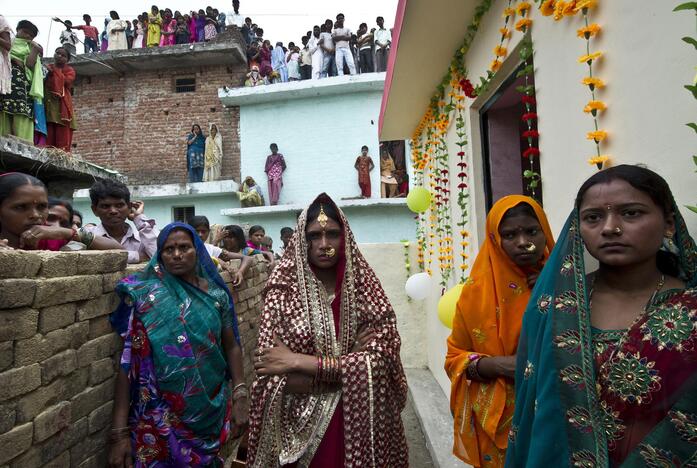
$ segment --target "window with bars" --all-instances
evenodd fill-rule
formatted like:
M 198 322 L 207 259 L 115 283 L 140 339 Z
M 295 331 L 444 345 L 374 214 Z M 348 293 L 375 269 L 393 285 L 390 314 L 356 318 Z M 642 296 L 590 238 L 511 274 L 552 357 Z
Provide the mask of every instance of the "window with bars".
M 181 77 L 179 78 L 175 78 L 174 89 L 175 93 L 196 92 L 196 77 Z
M 187 223 L 195 214 L 195 206 L 185 206 L 183 207 L 173 207 L 173 222 L 180 222 Z

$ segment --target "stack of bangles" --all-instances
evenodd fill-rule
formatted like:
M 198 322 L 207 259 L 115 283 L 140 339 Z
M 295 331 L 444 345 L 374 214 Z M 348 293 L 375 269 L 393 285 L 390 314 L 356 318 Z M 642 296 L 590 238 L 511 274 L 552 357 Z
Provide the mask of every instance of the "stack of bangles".
M 478 367 L 479 361 L 483 356 L 476 354 L 471 354 L 467 357 L 469 358 L 469 363 L 465 370 L 465 375 L 468 380 L 481 382 L 486 380 L 479 373 Z
M 109 438 L 109 442 L 113 444 L 119 441 L 130 438 L 130 427 L 122 427 L 120 428 L 112 428 L 110 432 Z
M 71 240 L 82 243 L 89 248 L 92 243 L 94 239 L 94 234 L 88 231 L 83 228 L 78 229 L 72 228 L 72 233 Z
M 317 356 L 317 369 L 313 383 L 313 388 L 315 392 L 321 392 L 325 390 L 327 386 L 339 383 L 341 380 L 341 358 L 333 356 Z
M 232 391 L 232 401 L 235 402 L 240 399 L 243 398 L 248 398 L 249 394 L 248 389 L 246 383 L 243 382 L 236 385 L 234 387 Z

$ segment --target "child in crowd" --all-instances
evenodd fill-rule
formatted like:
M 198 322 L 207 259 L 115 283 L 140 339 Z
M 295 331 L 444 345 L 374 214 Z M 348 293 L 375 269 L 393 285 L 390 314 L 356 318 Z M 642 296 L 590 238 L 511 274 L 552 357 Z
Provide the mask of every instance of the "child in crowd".
M 0 249 L 43 250 L 59 250 L 71 241 L 79 241 L 90 249 L 102 250 L 109 249 L 121 249 L 120 245 L 112 240 L 104 238 L 98 238 L 84 229 L 74 229 L 70 227 L 63 227 L 61 222 L 65 216 L 61 216 L 60 210 L 54 210 L 54 225 L 48 225 L 49 209 L 48 195 L 45 185 L 39 180 L 27 174 L 13 172 L 0 175 Z
M 76 229 L 78 229 L 82 227 L 83 223 L 83 215 L 79 210 L 73 209 L 72 223 L 72 227 Z
M 288 245 L 293 235 L 294 231 L 291 227 L 283 227 L 280 231 L 280 236 L 282 243 L 282 247 L 279 249 L 278 254 L 279 258 L 283 256 Z
M 207 42 L 211 40 L 216 37 L 217 33 L 217 20 L 207 15 L 205 19 L 204 34 L 204 40 Z
M 270 253 L 249 247 L 245 239 L 244 233 L 241 227 L 236 225 L 227 225 L 223 230 L 223 236 L 220 241 L 224 249 L 228 251 L 245 255 L 255 255 L 262 254 L 266 260 L 272 263 L 274 261 L 273 257 Z
M 84 33 L 85 38 L 84 43 L 84 53 L 98 52 L 99 48 L 98 44 L 99 32 L 97 28 L 91 25 L 91 18 L 89 14 L 84 14 L 83 17 L 84 25 L 79 25 L 74 28 L 80 30 Z
M 213 243 L 208 243 L 211 230 L 209 220 L 204 216 L 194 216 L 189 220 L 188 224 L 194 228 L 203 242 L 208 253 L 215 262 L 219 260 L 226 262 L 236 259 L 241 260 L 240 266 L 237 271 L 229 271 L 233 276 L 233 285 L 236 286 L 240 285 L 244 279 L 245 272 L 251 264 L 251 260 L 249 256 L 235 252 L 228 251 L 217 246 L 217 239 L 213 239 Z M 224 263 L 222 268 L 227 269 Z
M 200 9 L 196 17 L 196 32 L 197 36 L 196 37 L 195 42 L 204 42 L 205 38 L 206 12 L 202 9 Z
M 370 173 L 375 167 L 373 160 L 368 154 L 369 148 L 364 144 L 361 149 L 361 154 L 358 156 L 354 166 L 358 173 L 358 183 L 361 190 L 361 198 L 371 198 L 371 184 Z
M 264 236 L 262 243 L 263 248 L 270 253 L 275 256 L 273 250 L 273 241 L 271 237 L 269 236 Z
M 97 237 L 103 237 L 115 240 L 128 252 L 128 263 L 139 263 L 147 261 L 156 253 L 159 231 L 155 226 L 155 220 L 148 218 L 144 215 L 144 203 L 140 201 L 131 202 L 130 191 L 123 183 L 109 179 L 96 181 L 89 190 L 92 211 L 102 222 L 97 226 L 87 229 Z M 127 220 L 131 221 L 135 227 L 127 223 Z
M 134 32 L 132 48 L 142 48 L 143 46 L 144 33 L 143 29 L 143 25 L 141 21 L 139 15 L 138 19 L 133 19 L 132 21 Z
M 300 68 L 300 51 L 298 47 L 294 45 L 291 46 L 293 47 L 289 47 L 288 60 L 287 68 L 288 70 L 288 77 L 289 81 L 297 81 L 301 79 Z
M 48 197 L 48 214 L 46 220 L 46 225 L 57 227 L 72 228 L 73 226 L 72 220 L 74 213 L 72 206 L 69 202 L 53 197 Z
M 64 48 L 69 52 L 71 56 L 76 56 L 76 46 L 79 41 L 76 33 L 72 29 L 72 22 L 69 20 L 61 21 L 57 18 L 54 18 L 54 21 L 60 22 L 65 25 L 66 29 L 61 32 L 59 39 L 62 46 Z
M 262 226 L 258 225 L 253 225 L 249 230 L 248 239 L 246 245 L 251 248 L 262 251 L 262 252 L 267 250 L 264 246 L 264 238 L 266 237 L 265 230 Z
M 134 33 L 134 29 L 131 22 L 132 21 L 126 20 L 126 28 L 125 33 L 127 44 L 127 48 L 130 49 L 133 47 Z
M 188 25 L 185 16 L 179 16 L 176 21 L 177 21 L 175 32 L 175 44 L 185 44 L 189 43 L 190 39 L 190 33 Z

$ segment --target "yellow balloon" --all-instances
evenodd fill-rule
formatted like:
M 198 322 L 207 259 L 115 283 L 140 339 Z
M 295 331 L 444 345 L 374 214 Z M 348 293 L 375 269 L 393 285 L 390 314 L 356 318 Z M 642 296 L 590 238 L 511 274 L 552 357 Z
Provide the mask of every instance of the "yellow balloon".
M 407 205 L 410 210 L 416 213 L 422 213 L 426 211 L 430 205 L 431 199 L 431 193 L 426 189 L 422 187 L 417 187 L 412 189 L 411 189 L 407 197 Z
M 458 284 L 446 292 L 440 299 L 438 305 L 438 316 L 443 325 L 452 330 L 454 316 L 456 312 L 456 306 L 460 296 L 464 284 Z

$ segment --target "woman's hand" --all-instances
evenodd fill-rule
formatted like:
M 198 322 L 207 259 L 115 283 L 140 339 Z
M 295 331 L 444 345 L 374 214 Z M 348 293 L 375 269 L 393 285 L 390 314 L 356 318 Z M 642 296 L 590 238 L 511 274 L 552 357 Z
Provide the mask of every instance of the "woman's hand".
M 274 346 L 270 348 L 259 348 L 256 353 L 254 367 L 258 375 L 282 375 L 292 373 L 295 369 L 297 358 L 296 352 L 294 353 L 279 339 L 274 335 Z
M 30 43 L 31 51 L 40 56 L 44 55 L 43 54 L 43 47 L 38 43 L 33 41 Z
M 351 350 L 351 353 L 354 353 L 367 351 L 367 347 L 370 342 L 374 340 L 377 336 L 374 330 L 366 326 L 361 328 L 356 336 L 356 340 Z
M 130 438 L 123 438 L 110 445 L 108 456 L 108 468 L 133 468 L 131 442 Z
M 300 373 L 295 372 L 287 374 L 286 379 L 285 392 L 293 394 L 308 394 L 313 392 L 313 388 L 314 378 L 310 376 Z
M 232 285 L 235 287 L 239 286 L 244 280 L 244 272 L 240 270 L 236 270 L 232 276 Z
M 534 272 L 527 276 L 526 281 L 527 279 L 527 284 L 530 289 L 533 289 L 534 285 L 535 285 L 537 280 L 539 277 L 540 273 L 538 272 Z
M 71 240 L 73 231 L 70 229 L 53 226 L 35 225 L 21 234 L 20 239 L 20 249 L 28 248 L 36 248 L 40 240 L 45 239 L 56 239 Z
M 478 360 L 478 371 L 481 376 L 486 379 L 494 379 L 500 377 L 511 379 L 515 379 L 516 363 L 516 356 L 503 356 L 483 357 Z
M 232 420 L 233 426 L 231 430 L 231 436 L 234 438 L 238 438 L 247 430 L 249 421 L 249 410 L 248 397 L 244 396 L 233 402 L 232 415 Z

